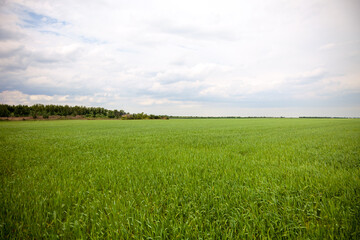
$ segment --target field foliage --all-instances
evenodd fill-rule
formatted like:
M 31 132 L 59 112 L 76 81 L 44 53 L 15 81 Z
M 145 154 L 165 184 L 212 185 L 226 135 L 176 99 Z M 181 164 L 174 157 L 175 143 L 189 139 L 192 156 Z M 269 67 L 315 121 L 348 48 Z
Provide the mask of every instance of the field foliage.
M 29 239 L 53 238 L 172 239 L 257 239 L 261 238 L 318 239 L 360 239 L 360 120 L 352 119 L 209 119 L 211 120 L 127 121 L 44 121 L 0 122 L 0 238 Z

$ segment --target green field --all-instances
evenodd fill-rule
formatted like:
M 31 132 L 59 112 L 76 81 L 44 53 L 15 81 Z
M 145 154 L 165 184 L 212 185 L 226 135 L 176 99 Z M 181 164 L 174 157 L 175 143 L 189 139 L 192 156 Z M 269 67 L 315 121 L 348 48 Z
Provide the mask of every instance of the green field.
M 206 120 L 165 120 L 123 121 L 109 120 L 85 121 L 78 120 L 0 122 L 0 180 L 1 184 L 0 205 L 0 238 L 29 239 L 51 238 L 172 239 L 257 239 L 261 238 L 318 239 L 360 239 L 360 120 L 354 119 L 210 119 Z

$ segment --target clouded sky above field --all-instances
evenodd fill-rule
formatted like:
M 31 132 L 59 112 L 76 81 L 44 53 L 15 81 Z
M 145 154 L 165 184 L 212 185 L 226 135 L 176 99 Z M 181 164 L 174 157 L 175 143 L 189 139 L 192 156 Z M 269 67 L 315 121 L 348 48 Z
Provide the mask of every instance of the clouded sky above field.
M 356 0 L 272 1 L 104 1 L 79 0 L 45 1 L 0 0 L 0 102 L 11 104 L 61 104 L 99 106 L 111 109 L 123 109 L 130 112 L 144 112 L 158 114 L 183 115 L 297 116 L 302 115 L 360 116 L 360 2 Z

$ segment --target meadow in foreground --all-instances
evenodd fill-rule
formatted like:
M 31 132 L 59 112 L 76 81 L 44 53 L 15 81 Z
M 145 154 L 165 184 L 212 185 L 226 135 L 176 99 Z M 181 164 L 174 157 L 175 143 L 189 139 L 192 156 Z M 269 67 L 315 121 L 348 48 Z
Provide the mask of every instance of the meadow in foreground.
M 226 239 L 237 238 L 344 239 L 360 239 L 360 119 L 210 119 L 206 120 L 130 121 L 50 121 L 0 122 L 0 207 L 0 239 L 54 238 L 171 239 Z

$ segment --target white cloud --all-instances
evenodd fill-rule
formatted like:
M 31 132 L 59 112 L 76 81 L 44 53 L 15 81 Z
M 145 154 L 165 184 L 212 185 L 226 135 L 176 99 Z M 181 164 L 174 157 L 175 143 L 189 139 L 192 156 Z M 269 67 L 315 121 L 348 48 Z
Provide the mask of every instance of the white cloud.
M 326 44 L 320 47 L 319 50 L 326 50 L 334 48 L 336 45 L 335 43 L 330 43 Z
M 13 104 L 11 105 L 24 104 L 29 104 L 29 95 L 23 93 L 19 91 L 4 91 L 0 93 L 0 98 L 2 103 Z
M 35 102 L 40 102 L 40 103 L 44 101 L 47 102 L 51 101 L 55 98 L 53 96 L 41 95 L 30 95 L 29 97 L 30 101 Z
M 323 75 L 327 72 L 322 68 L 315 68 L 317 69 L 313 69 L 313 70 L 302 73 L 298 76 L 301 78 L 313 78 L 320 77 L 325 76 Z
M 357 101 L 343 100 L 359 96 L 359 44 L 360 28 L 358 28 L 360 6 L 357 1 L 335 1 L 317 0 L 312 2 L 294 1 L 289 2 L 275 1 L 265 3 L 261 1 L 242 2 L 236 1 L 130 1 L 35 1 L 16 0 L 3 2 L 0 11 L 0 88 L 7 101 L 18 101 L 8 93 L 19 94 L 19 98 L 28 103 L 37 101 L 94 105 L 118 108 L 120 104 L 128 111 L 140 111 L 144 109 L 164 113 L 178 109 L 179 113 L 184 109 L 202 114 L 211 113 L 215 103 L 222 104 L 219 109 L 228 109 L 231 116 L 231 107 L 240 105 L 260 109 L 264 106 L 286 107 L 290 103 L 297 106 L 309 106 L 308 101 L 322 99 L 322 105 L 330 108 L 335 100 L 355 109 L 358 105 Z

